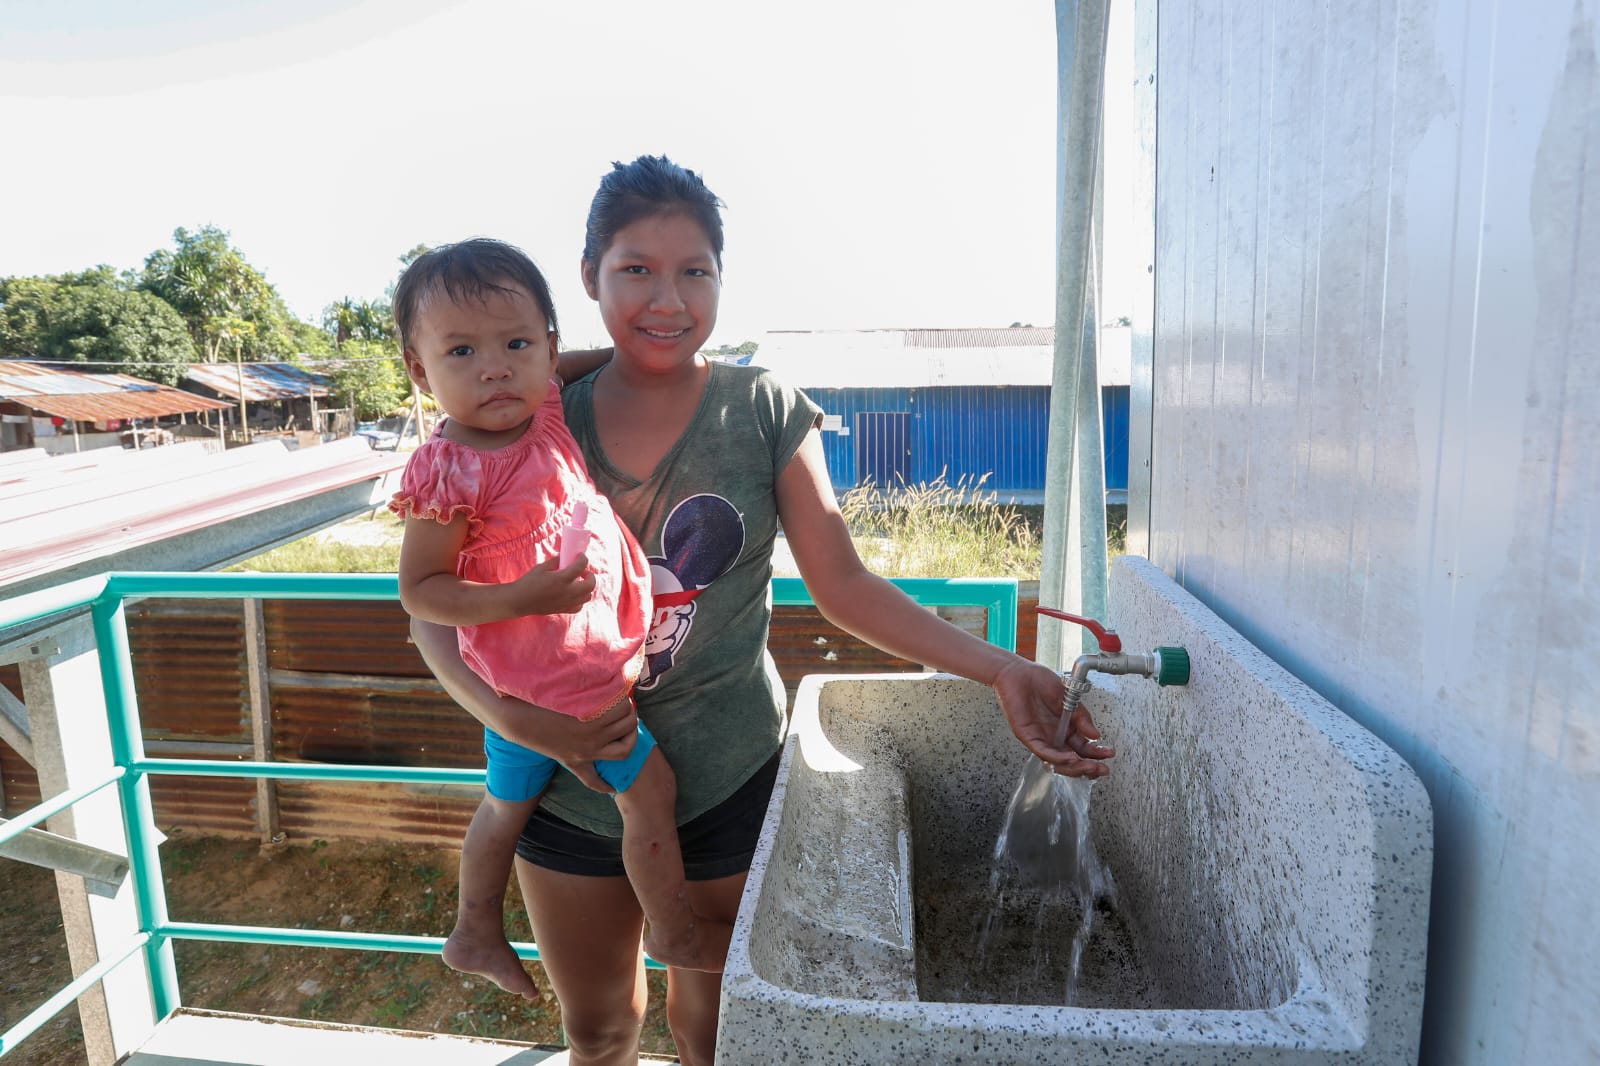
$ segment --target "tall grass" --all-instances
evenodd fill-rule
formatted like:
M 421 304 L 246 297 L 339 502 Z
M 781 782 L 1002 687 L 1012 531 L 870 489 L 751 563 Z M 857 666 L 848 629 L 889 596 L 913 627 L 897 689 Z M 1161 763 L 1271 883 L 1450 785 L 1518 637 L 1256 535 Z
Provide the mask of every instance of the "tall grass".
M 397 571 L 402 527 L 400 519 L 385 509 L 368 516 L 348 520 L 339 527 L 340 534 L 330 530 L 313 534 L 227 568 L 232 571 L 311 573 L 393 573 Z
M 1039 579 L 1042 561 L 1043 507 L 1000 503 L 994 491 L 982 488 L 987 477 L 964 477 L 952 486 L 943 475 L 932 482 L 884 489 L 870 483 L 850 489 L 840 498 L 841 509 L 861 558 L 869 569 L 888 577 L 1012 577 L 1026 581 Z M 263 572 L 392 573 L 397 570 L 402 524 L 394 514 L 382 510 L 370 516 L 352 519 L 334 529 L 312 535 L 228 568 Z M 1108 507 L 1108 547 L 1111 558 L 1123 552 L 1126 532 L 1126 506 Z
M 1037 579 L 1040 573 L 1042 509 L 999 503 L 995 492 L 982 488 L 987 477 L 963 477 L 951 486 L 943 474 L 933 482 L 882 488 L 871 482 L 851 489 L 841 497 L 840 506 L 862 560 L 869 569 L 888 577 L 1013 577 L 1024 580 Z

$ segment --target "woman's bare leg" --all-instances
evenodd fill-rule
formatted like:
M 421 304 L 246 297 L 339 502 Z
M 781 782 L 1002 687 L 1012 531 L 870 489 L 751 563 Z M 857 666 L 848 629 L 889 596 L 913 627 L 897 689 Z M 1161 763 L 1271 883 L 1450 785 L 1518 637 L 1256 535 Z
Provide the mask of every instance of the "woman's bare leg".
M 711 1066 L 714 1054 L 720 998 L 721 974 L 692 970 L 668 968 L 667 1014 L 681 1066 Z M 696 914 L 731 924 L 735 918 L 747 876 L 742 873 L 721 879 L 688 883 L 690 902 Z
M 585 877 L 539 868 L 518 857 L 515 865 L 535 940 L 552 987 L 561 1005 L 562 1021 L 573 1066 L 619 1066 L 636 1064 L 647 999 L 643 958 L 641 954 L 642 912 L 626 877 Z

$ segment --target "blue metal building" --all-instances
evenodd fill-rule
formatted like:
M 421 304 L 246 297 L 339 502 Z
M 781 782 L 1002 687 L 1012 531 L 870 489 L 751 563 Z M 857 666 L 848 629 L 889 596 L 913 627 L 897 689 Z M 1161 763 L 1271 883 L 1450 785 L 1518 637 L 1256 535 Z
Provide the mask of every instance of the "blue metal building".
M 1044 491 L 1053 351 L 1053 328 L 1020 327 L 1005 329 L 896 330 L 768 332 L 751 362 L 767 367 L 807 393 L 825 412 L 823 443 L 833 484 L 840 491 L 868 482 L 885 485 L 929 483 L 943 475 L 948 484 L 978 481 L 1004 499 L 1040 502 Z M 1128 386 L 1117 382 L 1115 358 L 1101 388 L 1108 499 L 1124 500 L 1127 484 Z

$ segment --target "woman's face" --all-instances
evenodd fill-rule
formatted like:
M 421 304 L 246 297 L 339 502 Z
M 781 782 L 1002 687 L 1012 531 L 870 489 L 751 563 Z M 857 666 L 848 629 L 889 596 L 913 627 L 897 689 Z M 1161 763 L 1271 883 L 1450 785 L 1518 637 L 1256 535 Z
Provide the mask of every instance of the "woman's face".
M 686 214 L 672 212 L 645 217 L 619 230 L 597 263 L 584 261 L 583 272 L 586 290 L 599 304 L 604 324 L 615 345 L 617 358 L 640 370 L 665 373 L 690 365 L 709 337 L 715 324 L 720 293 L 720 274 L 710 240 L 699 224 Z

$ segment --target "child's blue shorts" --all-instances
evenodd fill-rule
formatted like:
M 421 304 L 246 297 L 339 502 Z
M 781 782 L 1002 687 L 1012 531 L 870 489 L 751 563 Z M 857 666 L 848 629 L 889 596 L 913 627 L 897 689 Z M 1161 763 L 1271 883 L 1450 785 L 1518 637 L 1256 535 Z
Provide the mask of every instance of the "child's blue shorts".
M 535 798 L 543 791 L 561 764 L 557 760 L 516 744 L 486 728 L 484 746 L 487 763 L 487 790 L 495 798 L 509 802 L 521 802 Z M 624 792 L 631 786 L 657 742 L 640 721 L 636 743 L 626 760 L 596 760 L 594 766 L 600 777 L 618 792 Z

